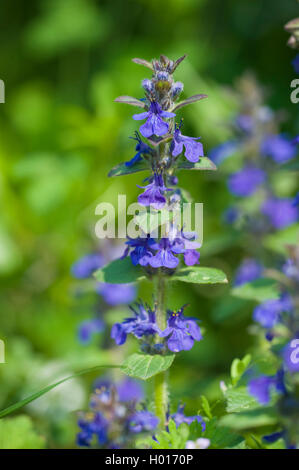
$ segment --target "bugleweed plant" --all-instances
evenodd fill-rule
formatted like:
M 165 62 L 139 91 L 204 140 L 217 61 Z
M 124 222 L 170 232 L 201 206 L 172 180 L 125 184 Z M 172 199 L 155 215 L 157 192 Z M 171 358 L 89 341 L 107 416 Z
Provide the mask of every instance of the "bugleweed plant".
M 115 101 L 141 108 L 143 112 L 132 115 L 135 121 L 144 121 L 135 133 L 136 155 L 125 163 L 121 163 L 110 172 L 110 176 L 118 176 L 143 171 L 149 171 L 145 185 L 140 187 L 144 190 L 138 197 L 138 203 L 145 209 L 136 217 L 141 231 L 136 238 L 129 238 L 126 243 L 127 247 L 123 256 L 97 271 L 94 276 L 101 283 L 117 284 L 140 281 L 147 278 L 152 281 L 154 301 L 152 307 L 141 301 L 132 306 L 132 316 L 113 326 L 111 336 L 119 347 L 126 342 L 128 334 L 138 339 L 140 351 L 127 358 L 122 369 L 127 375 L 145 380 L 154 378 L 154 414 L 144 410 L 139 412 L 134 419 L 139 422 L 138 430 L 151 430 L 157 426 L 162 431 L 168 429 L 170 417 L 176 424 L 198 422 L 204 429 L 205 424 L 201 416 L 186 417 L 181 407 L 175 415 L 170 416 L 169 409 L 168 369 L 174 364 L 175 355 L 184 350 L 190 350 L 196 341 L 202 340 L 202 334 L 197 322 L 198 318 L 185 315 L 185 305 L 176 311 L 167 310 L 167 291 L 169 282 L 179 282 L 209 284 L 227 282 L 225 274 L 217 269 L 200 267 L 197 237 L 196 233 L 184 231 L 184 227 L 178 223 L 174 215 L 175 211 L 180 210 L 186 201 L 184 191 L 178 187 L 177 171 L 185 169 L 200 170 L 214 170 L 216 166 L 203 154 L 203 146 L 198 138 L 185 136 L 182 132 L 182 121 L 176 122 L 176 110 L 207 97 L 203 95 L 196 95 L 179 102 L 179 96 L 183 89 L 183 83 L 174 81 L 173 74 L 184 58 L 173 61 L 162 55 L 159 60 L 149 62 L 139 59 L 132 60 L 151 69 L 152 78 L 143 80 L 142 85 L 146 98 L 138 99 L 127 96 L 121 96 Z M 159 213 L 158 231 L 153 229 L 151 216 Z M 168 222 L 163 227 L 163 218 L 166 214 Z
M 228 188 L 232 195 L 238 198 L 225 214 L 226 222 L 234 225 L 240 237 L 247 242 L 243 246 L 247 255 L 237 271 L 232 292 L 234 296 L 260 303 L 253 309 L 253 319 L 255 323 L 249 330 L 258 337 L 252 357 L 246 356 L 243 361 L 235 360 L 232 366 L 232 385 L 222 387 L 228 402 L 227 410 L 236 412 L 235 417 L 224 417 L 224 423 L 244 433 L 254 429 L 254 438 L 258 447 L 286 448 L 298 448 L 299 442 L 298 418 L 299 414 L 298 376 L 299 368 L 299 340 L 298 289 L 299 275 L 298 232 L 298 188 L 297 184 L 298 168 L 297 151 L 298 137 L 292 138 L 280 133 L 278 115 L 263 104 L 261 91 L 256 82 L 248 77 L 241 81 L 244 93 L 241 113 L 235 119 L 236 138 L 214 150 L 211 157 L 219 163 L 234 154 L 239 159 L 241 168 L 228 176 Z M 278 196 L 281 189 L 288 194 L 286 198 Z

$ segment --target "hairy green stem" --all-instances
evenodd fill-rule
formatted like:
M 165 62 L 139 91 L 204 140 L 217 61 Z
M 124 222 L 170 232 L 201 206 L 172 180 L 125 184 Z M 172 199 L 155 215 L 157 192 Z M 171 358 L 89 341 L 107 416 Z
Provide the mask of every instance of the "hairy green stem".
M 167 375 L 167 371 L 157 374 L 154 379 L 154 397 L 155 413 L 159 420 L 159 426 L 162 430 L 164 428 L 166 420 L 166 414 L 168 406 L 168 396 Z M 156 285 L 155 284 L 156 304 L 157 305 L 156 312 L 156 319 L 158 327 L 163 331 L 166 327 L 166 312 L 165 308 L 166 286 L 166 281 L 160 270 L 158 274 L 155 281 Z M 159 341 L 159 338 L 156 339 Z

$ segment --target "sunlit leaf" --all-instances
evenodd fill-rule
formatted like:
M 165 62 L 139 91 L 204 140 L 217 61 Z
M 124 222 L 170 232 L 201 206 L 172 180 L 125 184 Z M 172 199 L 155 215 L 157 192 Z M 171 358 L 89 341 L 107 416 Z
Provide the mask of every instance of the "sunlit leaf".
M 139 281 L 145 279 L 145 275 L 141 267 L 133 265 L 130 257 L 126 257 L 117 259 L 108 264 L 94 273 L 96 280 L 103 283 L 116 284 L 130 283 Z
M 123 372 L 127 375 L 144 380 L 146 380 L 155 375 L 168 369 L 172 365 L 175 355 L 171 354 L 163 356 L 158 354 L 154 355 L 138 354 L 133 354 L 126 359 L 123 364 L 122 367 Z
M 240 286 L 232 288 L 232 295 L 243 299 L 254 300 L 261 302 L 271 299 L 275 299 L 279 298 L 280 293 L 277 282 L 271 279 L 266 278 L 262 278 L 251 282 L 246 283 Z
M 211 268 L 199 267 L 194 266 L 192 267 L 185 267 L 180 269 L 169 279 L 173 281 L 178 281 L 190 283 L 202 284 L 206 284 L 227 283 L 228 281 L 224 272 L 220 270 L 215 268 Z

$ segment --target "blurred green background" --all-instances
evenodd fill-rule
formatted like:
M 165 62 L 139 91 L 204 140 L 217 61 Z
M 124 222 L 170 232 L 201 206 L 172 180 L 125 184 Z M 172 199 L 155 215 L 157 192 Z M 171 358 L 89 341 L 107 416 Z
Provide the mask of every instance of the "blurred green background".
M 80 345 L 76 336 L 77 325 L 90 315 L 93 298 L 79 299 L 75 296 L 76 284 L 70 274 L 70 267 L 75 260 L 97 247 L 98 243 L 94 236 L 95 208 L 99 201 L 115 202 L 118 193 L 127 194 L 129 203 L 136 200 L 141 174 L 109 180 L 106 175 L 112 166 L 133 156 L 134 146 L 128 137 L 136 129 L 130 106 L 113 103 L 114 98 L 122 94 L 142 97 L 141 79 L 149 76 L 148 70 L 131 62 L 132 57 L 152 58 L 164 54 L 174 59 L 187 52 L 188 57 L 176 72 L 176 79 L 185 82 L 185 94 L 204 93 L 210 95 L 207 100 L 184 109 L 186 135 L 201 136 L 206 151 L 231 137 L 225 123 L 238 109 L 238 103 L 231 90 L 237 78 L 249 69 L 268 90 L 268 106 L 285 110 L 287 118 L 282 129 L 294 135 L 299 123 L 295 105 L 290 102 L 290 82 L 295 76 L 290 62 L 296 53 L 286 47 L 287 35 L 283 29 L 284 23 L 298 15 L 298 5 L 295 0 L 166 0 L 31 0 L 1 1 L 0 53 L 1 77 L 5 84 L 5 103 L 0 105 L 0 188 L 1 200 L 0 223 L 0 337 L 6 344 L 6 364 L 0 364 L 0 409 L 74 370 L 110 361 L 119 362 L 128 350 L 136 350 L 135 341 L 116 349 L 99 348 L 99 337 L 88 348 Z M 234 301 L 223 306 L 221 299 L 230 287 L 176 287 L 169 294 L 169 307 L 178 307 L 187 302 L 191 305 L 186 313 L 199 316 L 206 337 L 189 352 L 180 354 L 171 377 L 171 394 L 175 405 L 181 398 L 193 412 L 199 396 L 204 393 L 213 401 L 220 397 L 219 381 L 226 378 L 232 358 L 243 356 L 253 342 L 247 328 L 251 320 L 251 304 Z M 13 445 L 0 438 L 0 446 L 54 447 L 73 447 L 76 430 L 76 410 L 86 408 L 92 376 L 63 385 L 21 412 L 32 418 L 19 417 L 29 442 Z M 224 176 L 184 172 L 179 183 L 188 189 L 196 201 L 204 202 L 204 244 L 201 255 L 201 265 L 216 266 L 226 271 L 230 279 L 242 256 L 243 246 L 235 246 L 228 228 L 222 224 L 221 215 L 231 198 L 227 190 Z M 140 290 L 147 300 L 151 299 L 150 286 L 144 285 Z M 111 314 L 124 316 L 125 310 Z

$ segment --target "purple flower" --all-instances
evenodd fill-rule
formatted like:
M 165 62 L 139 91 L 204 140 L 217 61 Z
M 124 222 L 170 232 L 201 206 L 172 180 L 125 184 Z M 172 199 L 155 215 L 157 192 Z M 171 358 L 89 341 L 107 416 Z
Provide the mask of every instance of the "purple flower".
M 148 307 L 147 308 L 141 303 L 136 303 L 136 310 L 132 307 L 130 307 L 134 314 L 134 317 L 127 318 L 121 323 L 117 323 L 113 325 L 111 332 L 111 338 L 114 339 L 117 345 L 121 345 L 125 343 L 127 338 L 127 335 L 131 333 L 139 339 L 144 336 L 156 334 L 159 330 L 156 324 L 155 312 Z
M 297 337 L 293 338 L 287 345 L 284 349 L 283 353 L 284 363 L 289 372 L 294 373 L 295 373 L 299 372 L 299 336 L 297 333 Z
M 290 160 L 296 156 L 296 148 L 292 142 L 283 135 L 279 134 L 280 135 L 270 135 L 265 138 L 262 142 L 261 147 L 261 152 L 264 156 L 268 156 L 273 159 L 276 163 L 282 163 L 286 162 Z
M 290 312 L 293 308 L 293 304 L 291 299 L 288 294 L 282 294 L 279 299 L 273 299 L 265 301 L 254 309 L 253 316 L 254 321 L 258 322 L 262 327 L 269 329 L 273 328 L 280 320 L 282 312 Z
M 230 141 L 223 143 L 214 148 L 210 151 L 209 157 L 216 165 L 221 163 L 226 159 L 235 153 L 238 148 L 238 143 L 234 141 Z
M 108 305 L 114 306 L 124 304 L 128 304 L 134 301 L 136 296 L 136 289 L 135 285 L 131 284 L 105 284 L 99 283 L 96 290 L 103 298 Z
M 159 420 L 155 415 L 150 412 L 146 410 L 142 410 L 134 413 L 129 419 L 129 430 L 134 433 L 139 433 L 145 431 L 153 431 L 157 426 L 159 422 Z
M 250 395 L 254 396 L 259 403 L 263 405 L 265 405 L 269 403 L 270 399 L 270 393 L 271 389 L 276 387 L 276 381 L 275 377 L 261 376 L 257 378 L 250 381 L 248 387 L 248 391 Z
M 176 127 L 171 145 L 171 151 L 172 155 L 176 157 L 182 153 L 184 146 L 185 150 L 184 156 L 190 161 L 194 163 L 198 161 L 200 157 L 204 156 L 203 150 L 203 146 L 201 142 L 197 142 L 200 138 L 187 137 L 181 134 L 180 127 Z
M 239 267 L 236 274 L 235 281 L 235 286 L 240 286 L 245 283 L 253 281 L 261 277 L 263 271 L 263 267 L 260 263 L 253 259 L 245 259 Z
M 170 92 L 173 99 L 179 96 L 179 95 L 183 90 L 184 86 L 183 83 L 178 81 L 179 82 L 174 82 L 171 88 Z
M 96 318 L 94 319 L 85 321 L 80 324 L 78 332 L 78 336 L 81 343 L 86 344 L 88 344 L 91 340 L 93 335 L 97 333 L 99 333 L 103 331 L 105 327 L 105 323 L 100 319 Z
M 93 436 L 96 435 L 100 445 L 105 444 L 107 441 L 108 422 L 99 411 L 91 415 L 91 420 L 81 418 L 78 422 L 79 427 L 81 428 L 81 432 L 77 436 L 77 444 L 80 446 L 85 446 L 89 447 L 91 443 Z
M 223 217 L 224 221 L 229 224 L 233 224 L 239 217 L 240 215 L 240 211 L 236 208 L 232 206 L 231 206 L 224 212 Z
M 139 264 L 142 266 L 147 266 L 151 257 L 152 257 L 154 252 L 153 247 L 157 245 L 154 239 L 149 236 L 145 237 L 133 239 L 129 239 L 126 243 L 128 245 L 123 256 L 125 257 L 133 247 L 133 251 L 131 251 L 130 255 L 132 262 L 135 266 Z
M 184 411 L 185 405 L 179 405 L 176 413 L 175 413 L 170 416 L 174 421 L 177 427 L 181 425 L 183 423 L 185 423 L 189 425 L 193 422 L 196 421 L 201 424 L 202 428 L 202 432 L 204 432 L 206 428 L 206 424 L 202 417 L 199 415 L 189 416 L 185 416 Z
M 260 169 L 253 167 L 248 166 L 230 176 L 228 182 L 228 187 L 231 193 L 237 196 L 243 197 L 252 195 L 265 180 L 266 176 L 264 172 Z
M 286 227 L 294 223 L 298 220 L 298 209 L 293 203 L 293 199 L 279 199 L 274 197 L 265 201 L 261 208 L 263 214 L 267 216 L 269 220 L 273 227 L 277 229 L 281 229 Z
M 153 136 L 151 135 L 162 136 L 168 132 L 169 126 L 167 122 L 164 122 L 162 118 L 168 118 L 175 117 L 175 114 L 170 112 L 164 111 L 158 103 L 154 101 L 151 101 L 149 111 L 138 114 L 133 115 L 133 120 L 142 120 L 146 119 L 146 122 L 139 128 L 140 132 L 143 136 L 147 138 Z
M 170 190 L 164 184 L 163 178 L 162 174 L 155 173 L 153 180 L 148 185 L 143 187 L 138 185 L 139 188 L 145 189 L 144 193 L 138 196 L 138 202 L 143 206 L 151 206 L 156 209 L 160 209 L 163 208 L 166 202 L 166 198 L 163 193 Z
M 297 54 L 293 60 L 292 63 L 294 70 L 296 74 L 299 74 L 299 54 Z
M 162 238 L 157 245 L 158 251 L 153 257 L 149 259 L 149 264 L 154 268 L 165 267 L 171 269 L 175 269 L 179 263 L 179 260 L 174 254 L 182 253 L 184 250 L 184 245 L 179 242 L 179 243 L 172 241 L 167 238 Z
M 144 143 L 140 138 L 140 137 L 136 131 L 136 137 L 132 138 L 137 141 L 137 143 L 135 149 L 137 152 L 133 158 L 125 163 L 125 166 L 130 167 L 134 165 L 138 162 L 142 160 L 142 154 L 150 154 L 152 151 L 151 147 Z
M 251 380 L 248 385 L 248 391 L 250 395 L 254 396 L 259 403 L 263 405 L 267 405 L 270 401 L 271 394 L 271 390 L 275 389 L 278 392 L 285 393 L 286 391 L 284 383 L 284 374 L 283 370 L 279 370 L 275 376 L 261 376 L 257 378 Z
M 244 114 L 241 114 L 237 116 L 235 122 L 236 126 L 242 131 L 247 134 L 250 134 L 252 131 L 254 127 L 254 121 L 252 116 Z
M 293 280 L 297 282 L 299 282 L 299 267 L 295 262 L 293 259 L 287 259 L 285 263 L 282 268 L 282 270 L 286 276 Z
M 123 402 L 139 401 L 143 399 L 144 395 L 143 387 L 140 384 L 140 383 L 135 380 L 128 377 L 121 382 L 116 386 L 116 388 L 118 395 L 120 401 Z
M 158 244 L 152 247 L 158 250 L 156 254 L 149 261 L 149 263 L 153 268 L 164 267 L 171 269 L 176 268 L 179 263 L 179 259 L 175 255 L 184 253 L 184 261 L 187 266 L 191 266 L 198 263 L 200 254 L 195 250 L 202 245 L 193 240 L 197 235 L 193 232 L 188 233 L 186 232 L 178 232 L 175 227 L 171 227 L 167 238 L 161 238 Z
M 195 340 L 199 342 L 202 338 L 200 329 L 197 324 L 198 319 L 191 317 L 185 317 L 183 314 L 184 306 L 178 312 L 172 312 L 168 311 L 169 315 L 167 323 L 167 327 L 164 331 L 160 333 L 160 337 L 168 337 L 167 342 L 168 349 L 173 352 L 178 352 L 184 350 L 190 350 L 193 346 Z
M 75 263 L 73 265 L 71 269 L 71 271 L 74 277 L 78 279 L 82 279 L 87 278 L 92 275 L 93 272 L 100 268 L 103 264 L 103 257 L 98 253 L 92 253 L 83 257 Z

